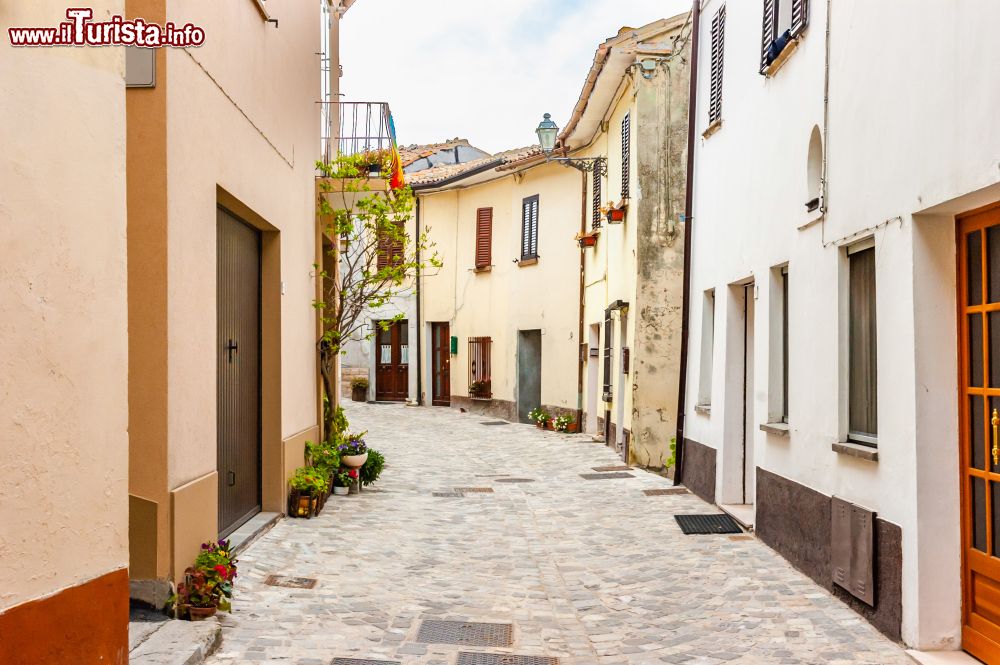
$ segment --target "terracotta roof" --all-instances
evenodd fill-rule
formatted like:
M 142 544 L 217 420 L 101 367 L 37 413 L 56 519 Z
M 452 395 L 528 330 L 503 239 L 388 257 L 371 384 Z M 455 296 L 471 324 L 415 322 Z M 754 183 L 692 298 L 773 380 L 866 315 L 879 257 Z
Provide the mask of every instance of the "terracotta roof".
M 427 157 L 442 151 L 452 149 L 461 145 L 472 147 L 467 139 L 455 138 L 445 142 L 421 145 L 417 144 L 399 147 L 399 151 L 402 158 L 402 163 L 404 167 L 408 166 L 413 163 L 422 158 Z
M 501 152 L 487 157 L 460 164 L 445 164 L 407 176 L 407 184 L 428 186 L 458 177 L 466 173 L 490 167 L 496 168 L 524 160 L 531 157 L 542 154 L 539 146 L 534 145 Z

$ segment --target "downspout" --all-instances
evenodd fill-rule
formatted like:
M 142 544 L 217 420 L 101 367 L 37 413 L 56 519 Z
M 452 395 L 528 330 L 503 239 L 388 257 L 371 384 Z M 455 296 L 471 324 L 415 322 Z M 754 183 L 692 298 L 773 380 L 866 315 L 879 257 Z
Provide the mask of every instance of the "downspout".
M 422 385 L 422 347 L 421 342 L 423 331 L 421 315 L 421 276 L 420 263 L 421 259 L 420 246 L 420 220 L 421 200 L 418 194 L 415 205 L 415 232 L 416 254 L 415 258 L 416 268 L 416 314 L 417 328 L 416 341 L 417 379 L 416 402 L 419 407 L 424 405 Z
M 829 133 L 829 99 L 830 77 L 831 33 L 832 0 L 827 0 L 825 35 L 825 54 L 823 126 L 822 151 L 823 157 L 821 177 L 821 210 L 822 214 L 821 229 L 821 241 L 824 248 L 826 246 L 825 237 L 825 222 L 828 209 L 828 171 L 829 145 L 828 141 Z
M 679 484 L 683 481 L 684 461 L 684 444 L 689 340 L 689 325 L 691 302 L 691 258 L 693 239 L 693 187 L 695 162 L 694 158 L 696 141 L 695 136 L 697 117 L 698 64 L 700 29 L 701 0 L 693 0 L 692 15 L 692 31 L 688 120 L 688 134 L 685 199 L 683 287 L 682 318 L 677 423 L 675 446 L 676 468 L 674 484 Z
M 578 351 L 578 391 L 576 421 L 578 425 L 578 431 L 583 431 L 584 372 L 584 364 L 586 357 L 584 347 L 585 315 L 585 249 L 581 246 L 580 251 L 579 284 Z M 581 237 L 586 233 L 587 213 L 587 175 L 586 171 L 581 171 L 581 222 L 580 231 Z

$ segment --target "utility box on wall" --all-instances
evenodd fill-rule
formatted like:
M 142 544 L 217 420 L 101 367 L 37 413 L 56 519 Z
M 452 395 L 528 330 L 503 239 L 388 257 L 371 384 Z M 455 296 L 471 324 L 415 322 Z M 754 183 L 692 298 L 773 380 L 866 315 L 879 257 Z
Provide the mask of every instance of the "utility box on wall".
M 451 336 L 450 341 L 450 351 L 451 355 L 458 355 L 458 336 Z
M 831 547 L 833 582 L 867 604 L 874 607 L 875 601 L 874 576 L 874 512 L 833 496 L 832 503 Z

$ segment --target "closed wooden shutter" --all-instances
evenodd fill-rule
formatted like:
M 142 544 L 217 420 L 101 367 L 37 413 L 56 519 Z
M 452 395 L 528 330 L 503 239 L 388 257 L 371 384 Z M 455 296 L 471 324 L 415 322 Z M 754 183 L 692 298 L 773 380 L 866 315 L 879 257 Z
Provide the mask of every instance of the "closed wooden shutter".
M 762 74 L 769 67 L 768 57 L 768 52 L 772 43 L 776 39 L 777 25 L 777 7 L 776 0 L 764 0 L 763 13 L 761 61 L 760 70 Z
M 522 227 L 521 256 L 522 260 L 526 259 L 537 258 L 538 254 L 538 230 L 539 208 L 539 194 L 523 199 L 522 206 Z
M 592 229 L 599 229 L 602 225 L 601 207 L 602 205 L 602 177 L 600 169 L 596 168 L 593 172 L 593 212 Z
M 713 123 L 721 119 L 723 68 L 725 19 L 726 8 L 724 6 L 718 10 L 713 18 L 711 26 L 711 69 L 709 113 L 709 124 Z
M 377 269 L 380 270 L 392 265 L 397 266 L 402 264 L 405 247 L 405 228 L 403 222 L 393 222 L 398 230 L 394 233 L 388 231 L 379 233 L 377 244 Z
M 603 393 L 602 397 L 603 401 L 608 402 L 612 401 L 612 358 L 613 336 L 613 322 L 610 311 L 606 311 L 605 315 L 604 330 L 603 361 Z
M 622 162 L 622 186 L 621 190 L 623 199 L 630 197 L 630 114 L 626 114 L 622 122 L 621 129 L 621 138 L 622 150 L 621 154 Z
M 791 27 L 790 31 L 792 37 L 796 37 L 804 31 L 808 24 L 808 0 L 791 0 Z
M 492 235 L 493 208 L 481 208 L 477 209 L 476 231 L 475 268 L 485 268 L 490 266 L 492 259 L 491 255 Z

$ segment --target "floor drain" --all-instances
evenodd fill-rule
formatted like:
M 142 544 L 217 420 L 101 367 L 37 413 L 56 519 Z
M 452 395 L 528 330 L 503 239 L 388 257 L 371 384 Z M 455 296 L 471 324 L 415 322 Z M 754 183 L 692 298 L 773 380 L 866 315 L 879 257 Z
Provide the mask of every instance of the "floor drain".
M 264 584 L 270 586 L 300 589 L 312 589 L 317 585 L 317 580 L 312 578 L 282 576 L 278 575 L 270 575 L 265 579 Z
M 676 488 L 650 489 L 642 491 L 645 495 L 650 496 L 677 495 L 690 494 L 690 491 L 685 488 Z
M 464 496 L 461 492 L 451 491 L 442 491 L 438 492 L 433 492 L 433 497 L 444 498 L 461 498 Z
M 503 483 L 526 483 L 535 482 L 535 479 L 521 478 L 497 478 L 494 482 Z
M 433 620 L 423 620 L 416 641 L 422 643 L 451 644 L 462 645 L 496 647 L 508 647 L 512 645 L 512 624 L 482 623 L 476 623 L 457 621 Z
M 702 515 L 674 515 L 676 520 L 685 535 L 700 534 L 739 534 L 743 532 L 739 525 L 727 514 L 704 514 Z
M 470 493 L 494 493 L 493 488 L 485 487 L 459 487 L 455 488 L 455 492 L 463 494 Z
M 508 654 L 501 654 L 470 652 L 460 652 L 457 659 L 456 665 L 558 665 L 558 658 L 543 656 L 531 656 Z
M 503 426 L 511 424 L 505 421 L 504 421 L 487 421 L 479 423 L 485 426 Z
M 630 471 L 631 467 L 624 465 L 618 465 L 616 466 L 607 466 L 593 467 L 593 471 L 600 472 L 629 471 Z
M 624 472 L 613 472 L 609 473 L 594 473 L 580 474 L 581 477 L 587 480 L 612 479 L 629 478 L 634 478 L 632 474 Z
M 334 658 L 330 665 L 401 665 L 400 661 L 393 661 L 369 659 L 341 658 Z

